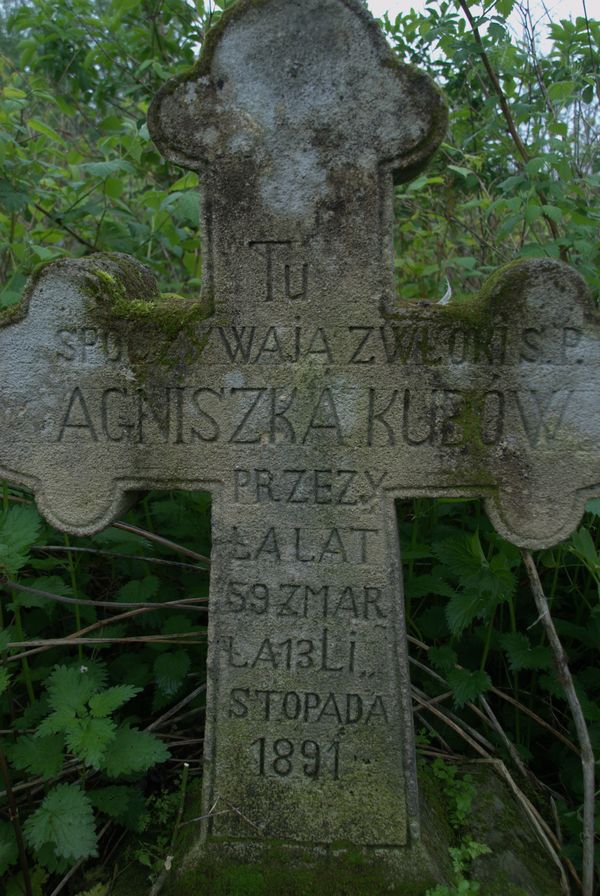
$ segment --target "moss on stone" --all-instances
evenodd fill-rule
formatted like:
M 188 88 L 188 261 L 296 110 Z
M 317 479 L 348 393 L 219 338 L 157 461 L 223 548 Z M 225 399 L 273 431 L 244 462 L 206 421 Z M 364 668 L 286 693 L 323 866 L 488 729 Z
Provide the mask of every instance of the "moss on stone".
M 537 840 L 527 817 L 492 765 L 466 762 L 459 764 L 460 775 L 467 774 L 473 779 L 474 801 L 465 827 L 455 831 L 449 822 L 452 808 L 429 762 L 422 760 L 419 764 L 423 842 L 403 851 L 394 865 L 381 851 L 367 851 L 351 844 L 337 843 L 321 849 L 268 839 L 251 843 L 210 837 L 208 846 L 201 855 L 195 846 L 198 825 L 186 824 L 180 830 L 176 857 L 163 892 L 167 896 L 376 896 L 424 896 L 435 878 L 451 887 L 453 878 L 447 848 L 460 842 L 464 836 L 492 847 L 492 852 L 475 860 L 470 877 L 480 883 L 482 896 L 560 896 L 561 890 L 557 872 Z M 111 896 L 148 896 L 147 869 L 129 865 L 118 879 Z M 201 782 L 196 780 L 189 788 L 185 817 L 190 821 L 199 814 Z M 447 863 L 441 868 L 436 850 L 446 855 Z M 506 868 L 508 853 L 515 858 Z
M 397 885 L 391 882 L 389 870 L 381 860 L 352 847 L 347 848 L 318 859 L 307 853 L 303 861 L 297 858 L 291 863 L 288 850 L 276 844 L 267 847 L 259 863 L 242 863 L 234 861 L 205 860 L 195 867 L 187 870 L 178 878 L 173 878 L 167 891 L 172 896 L 198 896 L 209 893 L 213 896 L 324 896 L 372 896 L 378 894 L 393 896 L 424 896 L 423 886 Z
M 106 311 L 109 316 L 139 324 L 147 325 L 158 330 L 166 336 L 172 337 L 183 331 L 189 331 L 190 327 L 210 316 L 213 304 L 208 300 L 194 301 L 175 294 L 160 294 L 155 280 L 149 270 L 129 256 L 115 253 L 91 256 L 87 267 L 91 289 L 102 311 Z

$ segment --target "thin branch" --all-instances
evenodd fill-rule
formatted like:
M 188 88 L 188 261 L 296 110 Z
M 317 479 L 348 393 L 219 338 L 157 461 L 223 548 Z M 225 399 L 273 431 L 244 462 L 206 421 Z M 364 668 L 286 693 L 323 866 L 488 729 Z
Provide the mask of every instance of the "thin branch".
M 93 252 L 97 251 L 94 245 L 81 236 L 64 222 L 61 217 L 56 215 L 44 208 L 36 202 L 30 203 L 41 213 L 72 236 L 75 240 Z
M 149 732 L 161 727 L 163 724 L 174 716 L 185 706 L 194 700 L 198 696 L 206 690 L 206 682 L 198 687 L 179 702 L 179 703 L 172 707 L 161 716 L 147 726 L 144 730 Z
M 194 609 L 201 612 L 207 612 L 207 606 L 198 607 L 199 603 L 206 605 L 208 601 L 207 597 L 193 598 L 185 598 L 175 601 L 150 603 L 92 600 L 80 598 L 72 598 L 27 586 L 8 580 L 0 583 L 2 587 L 10 591 L 38 596 L 50 601 L 58 602 L 64 604 L 86 606 L 97 608 L 106 608 L 114 610 L 124 609 L 146 609 L 150 610 L 171 609 Z
M 191 570 L 197 572 L 207 572 L 206 568 L 197 566 L 197 565 L 148 556 L 131 554 L 125 554 L 115 551 L 108 551 L 104 550 L 78 546 L 44 545 L 35 545 L 30 549 L 38 552 L 59 553 L 63 552 L 82 553 L 117 559 L 136 561 L 153 564 Z
M 519 133 L 508 103 L 497 74 L 486 51 L 478 26 L 469 8 L 467 0 L 459 0 L 460 5 L 468 21 L 478 48 L 479 55 L 489 77 L 496 95 L 509 132 L 521 160 L 525 164 L 530 160 L 531 156 Z M 543 217 L 554 240 L 560 239 L 560 233 L 555 221 L 544 212 Z M 547 204 L 547 198 L 541 189 L 537 189 L 538 196 L 542 205 Z M 560 247 L 561 258 L 567 261 L 567 254 L 564 247 Z
M 166 636 L 161 635 L 137 636 L 118 638 L 85 638 L 71 637 L 51 639 L 33 639 L 26 641 L 11 642 L 11 646 L 18 648 L 26 648 L 30 646 L 50 648 L 60 646 L 85 645 L 102 645 L 136 643 L 184 644 L 193 645 L 201 642 L 207 635 L 203 632 L 196 632 L 196 637 L 192 638 L 193 633 L 177 633 Z M 8 659 L 17 659 L 19 655 Z
M 151 532 L 133 525 L 121 522 L 115 522 L 112 527 L 138 535 L 148 540 L 186 556 L 210 566 L 210 558 Z
M 522 548 L 522 555 L 539 616 L 553 653 L 559 680 L 563 687 L 572 715 L 581 750 L 581 761 L 583 773 L 584 802 L 583 809 L 583 896 L 593 896 L 594 878 L 594 835 L 595 813 L 595 768 L 594 755 L 589 733 L 580 701 L 577 695 L 566 654 L 558 635 L 550 612 L 550 608 L 534 561 L 529 551 Z

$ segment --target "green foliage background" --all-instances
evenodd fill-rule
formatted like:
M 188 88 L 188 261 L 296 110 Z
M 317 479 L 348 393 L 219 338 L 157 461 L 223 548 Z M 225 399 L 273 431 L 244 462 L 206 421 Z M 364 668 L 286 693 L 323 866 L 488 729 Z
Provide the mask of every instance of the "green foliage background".
M 112 859 L 115 828 L 132 832 L 130 854 L 156 874 L 169 846 L 154 822 L 172 820 L 178 802 L 167 794 L 177 786 L 184 760 L 199 774 L 208 570 L 198 556 L 210 553 L 209 502 L 204 495 L 151 493 L 129 515 L 127 528 L 113 527 L 92 538 L 70 540 L 43 523 L 23 492 L 6 485 L 0 515 L 1 618 L 0 729 L 36 893 L 47 893 L 74 863 L 87 858 Z M 206 30 L 225 5 L 169 0 L 6 0 L 0 7 L 0 309 L 18 301 L 28 274 L 48 259 L 107 251 L 128 252 L 152 267 L 164 290 L 197 295 L 202 276 L 198 234 L 197 178 L 165 163 L 150 141 L 145 121 L 149 100 L 166 79 L 192 65 Z M 474 294 L 492 269 L 517 257 L 546 255 L 567 260 L 583 273 L 596 295 L 600 292 L 599 249 L 600 22 L 581 19 L 553 23 L 547 48 L 538 49 L 531 29 L 518 41 L 505 24 L 514 0 L 500 0 L 470 10 L 480 31 L 475 33 L 459 3 L 440 2 L 383 24 L 399 57 L 427 69 L 447 92 L 451 110 L 450 134 L 429 170 L 396 193 L 396 253 L 401 298 L 437 300 L 450 284 L 455 294 Z M 477 502 L 414 501 L 399 508 L 418 730 L 423 754 L 474 754 L 472 743 L 514 767 L 507 740 L 535 777 L 538 798 L 555 803 L 564 840 L 563 855 L 577 866 L 580 861 L 582 775 L 573 727 L 528 587 L 519 552 L 495 534 Z M 600 745 L 600 607 L 600 556 L 597 549 L 600 501 L 594 501 L 582 527 L 568 542 L 536 558 L 574 674 L 596 751 Z M 5 793 L 0 811 L 0 866 L 10 896 L 25 892 Z M 94 644 L 52 644 L 77 632 L 104 640 Z M 495 728 L 481 708 L 483 696 L 501 725 Z M 194 692 L 196 697 L 169 718 L 169 710 Z M 422 700 L 434 696 L 438 714 L 428 711 Z

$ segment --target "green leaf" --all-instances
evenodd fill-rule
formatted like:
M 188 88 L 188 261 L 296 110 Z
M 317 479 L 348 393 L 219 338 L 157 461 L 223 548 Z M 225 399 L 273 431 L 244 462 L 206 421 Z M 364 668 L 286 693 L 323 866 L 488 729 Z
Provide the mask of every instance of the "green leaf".
M 6 180 L 0 179 L 0 205 L 10 212 L 16 212 L 21 210 L 26 207 L 28 200 L 27 194 L 15 188 Z
M 149 575 L 141 579 L 134 579 L 128 582 L 117 591 L 116 598 L 119 602 L 134 603 L 149 603 L 157 596 L 160 585 L 160 581 L 155 575 Z
M 432 667 L 440 672 L 445 673 L 456 665 L 458 660 L 456 652 L 447 645 L 438 647 L 434 647 L 429 650 L 427 656 Z
M 38 538 L 41 526 L 41 520 L 36 510 L 32 507 L 24 505 L 9 508 L 0 518 L 0 570 L 4 569 L 8 575 L 15 575 L 28 561 L 28 551 Z
M 586 507 L 586 511 L 595 515 L 596 516 L 600 516 L 600 498 L 592 499 L 587 502 Z
M 170 755 L 164 744 L 150 733 L 123 725 L 118 729 L 115 737 L 108 750 L 103 763 L 103 767 L 109 777 L 114 778 L 135 773 L 144 772 L 156 764 L 166 761 Z
M 85 667 L 75 667 L 57 666 L 51 674 L 47 686 L 50 707 L 56 711 L 69 709 L 75 712 L 82 710 L 87 702 L 97 689 L 97 685 L 93 677 L 88 675 Z
M 569 545 L 571 551 L 579 557 L 589 570 L 596 574 L 600 572 L 600 558 L 593 539 L 590 532 L 586 527 L 582 526 L 571 537 Z
M 108 716 L 115 710 L 133 698 L 137 694 L 143 689 L 129 685 L 119 685 L 94 695 L 89 699 L 89 704 L 92 715 L 97 718 Z
M 470 169 L 463 167 L 450 164 L 446 166 L 450 170 L 460 175 L 461 177 L 466 178 L 474 173 Z
M 64 706 L 51 713 L 44 719 L 40 723 L 36 729 L 34 737 L 39 738 L 67 732 L 76 718 L 76 710 L 70 706 Z
M 5 666 L 0 666 L 0 695 L 4 693 L 8 688 L 10 684 L 11 678 L 9 673 Z
M 72 861 L 76 861 L 97 855 L 97 842 L 92 805 L 86 795 L 76 784 L 59 784 L 48 793 L 41 805 L 24 823 L 24 832 L 27 842 L 36 852 L 46 845 L 51 845 L 57 857 Z
M 561 222 L 564 216 L 561 208 L 552 205 L 544 204 L 542 207 L 544 213 L 547 217 L 556 222 Z
M 145 812 L 145 801 L 144 796 L 140 789 L 133 786 L 112 785 L 89 792 L 89 796 L 93 806 L 100 811 L 121 823 L 131 830 L 139 830 L 141 820 Z
M 116 725 L 113 719 L 84 717 L 71 720 L 65 732 L 66 743 L 70 750 L 87 765 L 97 769 L 101 766 L 106 754 L 109 744 L 115 739 Z
M 19 770 L 27 771 L 34 776 L 39 776 L 47 780 L 57 775 L 62 767 L 64 759 L 64 738 L 59 734 L 40 737 L 32 737 L 28 735 L 23 735 L 13 744 L 7 745 L 7 754 L 12 766 Z
M 52 128 L 48 125 L 36 119 L 30 118 L 27 122 L 28 127 L 56 142 L 64 146 L 67 145 L 65 140 Z
M 449 598 L 453 596 L 456 589 L 443 580 L 438 570 L 428 574 L 420 574 L 408 579 L 405 587 L 406 595 L 411 599 L 424 597 L 432 595 L 441 595 Z M 408 558 L 404 557 L 405 561 Z
M 167 209 L 178 223 L 184 224 L 197 229 L 199 225 L 199 221 L 200 205 L 197 191 L 187 191 L 185 192 L 177 192 L 169 194 L 162 204 L 162 208 Z
M 189 670 L 191 665 L 191 660 L 188 652 L 181 650 L 162 654 L 155 660 L 154 669 L 157 687 L 166 696 L 173 696 L 180 689 Z
M 117 177 L 108 177 L 104 183 L 104 193 L 110 198 L 116 199 L 120 197 L 124 190 L 124 183 L 122 179 Z
M 453 635 L 458 636 L 477 618 L 484 618 L 489 614 L 492 603 L 487 595 L 478 590 L 459 592 L 453 596 L 446 607 L 446 617 L 450 631 Z
M 26 92 L 18 88 L 13 87 L 8 85 L 2 88 L 2 93 L 6 98 L 11 99 L 23 99 L 27 97 Z
M 553 661 L 550 649 L 545 645 L 532 646 L 528 637 L 524 634 L 516 632 L 504 634 L 501 639 L 501 643 L 506 653 L 511 670 L 515 672 L 526 669 L 531 670 L 546 670 L 552 667 Z
M 15 637 L 15 632 L 14 628 L 4 627 L 6 628 L 0 629 L 0 653 L 7 650 L 12 640 L 17 640 Z
M 14 865 L 18 860 L 18 849 L 13 825 L 9 821 L 0 820 L 0 875 L 3 876 L 10 866 Z
M 529 224 L 533 223 L 540 218 L 543 214 L 541 206 L 535 202 L 531 202 L 526 206 L 524 214 L 526 222 Z
M 480 571 L 485 561 L 485 557 L 478 534 L 469 535 L 458 535 L 433 544 L 433 549 L 435 554 L 444 566 L 456 577 L 460 579 L 467 573 L 476 573 Z
M 453 669 L 447 673 L 446 678 L 453 692 L 454 701 L 457 707 L 463 707 L 467 702 L 471 702 L 484 693 L 493 685 L 487 673 L 480 670 L 474 671 L 470 671 L 466 669 Z
M 567 101 L 573 98 L 576 91 L 576 81 L 557 81 L 548 85 L 548 95 L 552 101 L 561 102 Z
M 79 167 L 93 176 L 104 179 L 116 174 L 123 173 L 128 173 L 132 174 L 136 172 L 131 164 L 123 159 L 114 159 L 112 160 L 98 162 L 82 163 Z
M 113 0 L 111 7 L 117 12 L 122 14 L 135 8 L 141 4 L 141 0 Z

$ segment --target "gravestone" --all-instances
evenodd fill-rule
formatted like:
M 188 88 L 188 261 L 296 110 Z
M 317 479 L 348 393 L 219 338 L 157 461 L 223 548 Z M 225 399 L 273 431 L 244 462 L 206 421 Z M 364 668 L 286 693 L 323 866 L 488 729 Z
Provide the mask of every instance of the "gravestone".
M 266 839 L 323 847 L 342 842 L 402 858 L 419 842 L 420 822 L 395 500 L 411 496 L 482 496 L 496 529 L 517 545 L 537 548 L 554 544 L 572 532 L 600 482 L 598 395 L 600 329 L 585 285 L 575 271 L 551 259 L 521 262 L 497 272 L 479 298 L 446 306 L 400 302 L 395 295 L 392 229 L 393 182 L 411 179 L 428 161 L 445 134 L 446 112 L 442 96 L 424 74 L 395 60 L 367 11 L 353 0 L 239 0 L 207 37 L 202 59 L 192 72 L 167 84 L 155 98 L 148 119 L 153 140 L 168 159 L 201 173 L 204 291 L 198 303 L 160 295 L 152 275 L 131 257 L 100 255 L 48 264 L 30 281 L 23 304 L 4 318 L 0 334 L 0 475 L 31 488 L 42 513 L 60 530 L 89 534 L 111 523 L 135 493 L 152 488 L 209 490 L 213 497 L 213 544 L 202 841 L 254 851 Z

